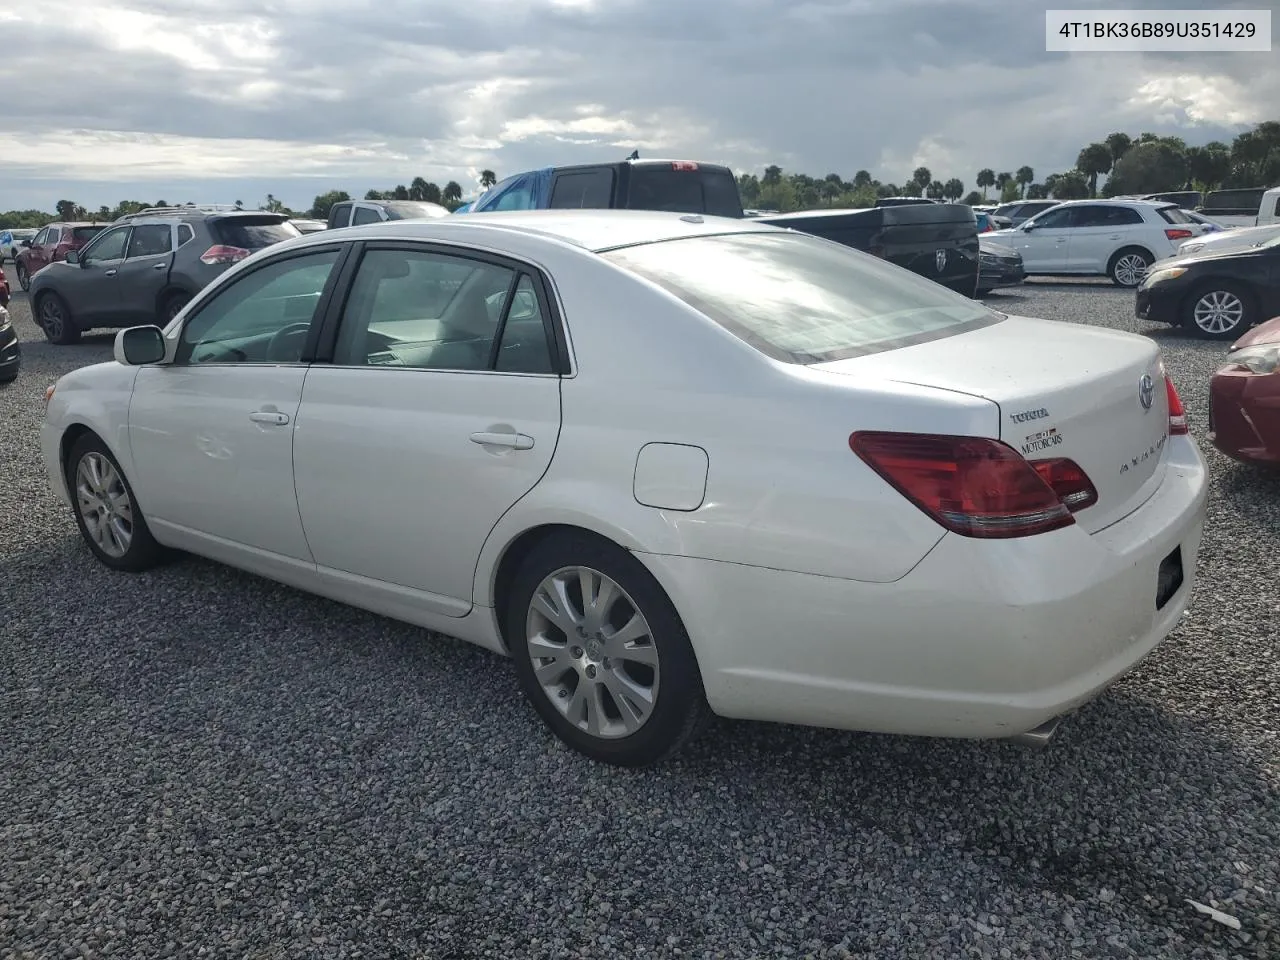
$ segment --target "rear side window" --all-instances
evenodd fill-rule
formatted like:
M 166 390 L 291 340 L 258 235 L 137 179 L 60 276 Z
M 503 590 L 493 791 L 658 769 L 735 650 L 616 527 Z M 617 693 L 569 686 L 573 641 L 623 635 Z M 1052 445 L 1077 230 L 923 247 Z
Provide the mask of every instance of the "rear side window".
M 698 168 L 692 170 L 657 164 L 651 165 L 636 165 L 631 168 L 627 202 L 627 207 L 633 209 L 702 214 L 739 218 L 743 215 L 736 183 L 729 171 Z
M 102 226 L 91 226 L 89 227 L 77 227 L 73 229 L 73 235 L 76 241 L 82 243 L 86 243 L 105 228 Z
M 759 233 L 684 238 L 617 249 L 603 254 L 605 258 L 657 284 L 765 354 L 783 361 L 805 364 L 865 355 L 945 337 L 1000 322 L 1000 315 L 932 281 L 845 247 L 802 234 Z
M 350 225 L 350 217 L 352 208 L 350 203 L 338 203 L 331 208 L 328 223 L 329 228 L 338 228 L 345 227 Z
M 179 247 L 194 239 L 195 234 L 192 225 L 185 223 L 179 225 L 177 234 Z
M 550 207 L 557 209 L 608 209 L 612 203 L 614 176 L 613 170 L 607 168 L 603 169 L 562 173 L 556 177 L 550 201 Z
M 1076 208 L 1075 227 L 1109 227 L 1144 223 L 1143 218 L 1137 210 L 1129 207 L 1111 206 L 1087 206 Z
M 364 207 L 356 207 L 352 221 L 352 225 L 362 225 L 382 222 L 382 219 L 376 210 Z
M 260 217 L 246 216 L 214 220 L 211 224 L 211 229 L 220 244 L 251 250 L 263 249 L 274 244 L 300 235 L 299 231 L 285 220 L 273 215 Z

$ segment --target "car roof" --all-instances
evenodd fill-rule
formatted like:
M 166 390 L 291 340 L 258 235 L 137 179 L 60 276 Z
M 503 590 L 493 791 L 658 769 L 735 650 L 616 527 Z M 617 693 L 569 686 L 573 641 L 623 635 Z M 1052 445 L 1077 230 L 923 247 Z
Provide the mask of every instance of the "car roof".
M 594 252 L 600 252 L 621 247 L 698 236 L 744 233 L 786 232 L 778 228 L 752 220 L 656 211 L 602 209 L 598 210 L 547 210 L 488 212 L 456 217 L 392 221 L 342 228 L 342 240 L 376 239 L 390 237 L 427 240 L 448 240 L 463 243 L 483 243 L 505 232 L 541 237 L 569 244 Z M 324 232 L 293 238 L 275 247 L 287 245 L 293 247 L 332 242 L 332 233 Z
M 75 228 L 100 226 L 104 228 L 111 225 L 108 221 L 56 221 L 45 224 L 46 227 L 66 227 Z

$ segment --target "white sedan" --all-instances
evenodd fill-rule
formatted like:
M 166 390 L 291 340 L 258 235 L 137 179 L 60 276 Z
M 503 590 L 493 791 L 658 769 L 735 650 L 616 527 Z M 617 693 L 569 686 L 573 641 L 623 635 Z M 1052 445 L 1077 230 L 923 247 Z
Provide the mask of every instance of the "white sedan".
M 1205 468 L 1154 342 L 1141 336 L 1001 314 L 881 260 L 815 237 L 745 221 L 647 212 L 542 211 L 384 223 L 293 238 L 247 259 L 210 284 L 167 326 L 121 330 L 112 361 L 68 373 L 50 389 L 42 441 L 49 476 L 96 558 L 115 570 L 140 571 L 184 550 L 509 654 L 530 702 L 558 737 L 590 757 L 626 766 L 655 762 L 681 745 L 704 714 L 903 734 L 1045 742 L 1059 719 L 1132 668 L 1173 630 L 1190 596 L 1207 494 Z

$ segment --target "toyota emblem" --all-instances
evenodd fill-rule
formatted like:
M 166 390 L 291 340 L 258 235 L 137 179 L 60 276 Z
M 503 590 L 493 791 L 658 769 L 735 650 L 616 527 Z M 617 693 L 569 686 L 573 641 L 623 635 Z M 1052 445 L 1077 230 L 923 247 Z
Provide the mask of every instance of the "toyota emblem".
M 1152 406 L 1154 397 L 1155 387 L 1153 379 L 1149 374 L 1145 374 L 1139 379 L 1138 391 L 1140 404 L 1144 410 L 1150 410 Z
M 937 270 L 940 274 L 944 270 L 947 262 L 947 251 L 944 249 L 938 249 L 935 253 L 935 261 Z

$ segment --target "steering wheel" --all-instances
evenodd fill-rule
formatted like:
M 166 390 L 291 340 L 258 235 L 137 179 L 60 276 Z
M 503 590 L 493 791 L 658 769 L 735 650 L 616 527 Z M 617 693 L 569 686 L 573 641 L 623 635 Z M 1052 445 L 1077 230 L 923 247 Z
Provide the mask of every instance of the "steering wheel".
M 289 362 L 297 360 L 301 352 L 301 345 L 299 345 L 298 356 L 284 357 L 278 356 L 290 338 L 301 334 L 305 337 L 311 326 L 310 321 L 296 322 L 287 325 L 276 332 L 268 342 L 265 353 L 267 361 Z

